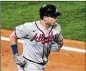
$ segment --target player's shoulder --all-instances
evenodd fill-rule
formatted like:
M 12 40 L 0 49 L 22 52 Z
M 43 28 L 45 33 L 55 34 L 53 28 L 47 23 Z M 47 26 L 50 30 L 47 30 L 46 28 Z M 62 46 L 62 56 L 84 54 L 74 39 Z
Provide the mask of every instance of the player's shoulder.
M 27 22 L 23 24 L 23 25 L 29 29 L 34 29 L 35 27 L 35 23 L 36 21 L 32 22 Z
M 39 23 L 39 21 L 35 21 L 31 22 L 27 22 L 23 24 L 26 26 L 35 26 L 36 23 Z
M 23 24 L 25 25 L 23 26 L 30 27 L 32 26 L 36 23 L 34 22 L 27 22 Z

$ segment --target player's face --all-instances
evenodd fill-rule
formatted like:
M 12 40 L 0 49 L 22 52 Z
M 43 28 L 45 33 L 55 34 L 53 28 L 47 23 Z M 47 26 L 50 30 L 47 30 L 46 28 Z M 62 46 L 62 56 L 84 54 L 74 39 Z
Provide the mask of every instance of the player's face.
M 55 25 L 55 24 L 57 21 L 57 17 L 48 17 L 47 22 L 47 23 L 51 25 Z

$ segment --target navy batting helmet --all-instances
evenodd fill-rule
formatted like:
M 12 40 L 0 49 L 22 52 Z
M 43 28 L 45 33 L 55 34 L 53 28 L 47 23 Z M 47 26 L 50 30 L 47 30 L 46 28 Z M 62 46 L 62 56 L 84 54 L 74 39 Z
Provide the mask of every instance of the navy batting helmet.
M 43 19 L 43 16 L 54 17 L 60 16 L 61 14 L 58 10 L 55 5 L 49 4 L 45 5 L 44 5 L 40 8 L 39 13 L 40 11 L 40 18 Z

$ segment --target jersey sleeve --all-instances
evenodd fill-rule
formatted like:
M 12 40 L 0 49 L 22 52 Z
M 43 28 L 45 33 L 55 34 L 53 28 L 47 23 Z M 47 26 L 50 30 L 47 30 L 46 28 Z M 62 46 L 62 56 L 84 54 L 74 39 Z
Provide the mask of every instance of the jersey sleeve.
M 60 32 L 60 34 L 58 36 L 57 41 L 59 41 L 63 40 L 62 32 Z
M 15 30 L 15 34 L 17 38 L 23 38 L 28 36 L 28 27 L 27 29 L 26 24 L 21 25 L 17 26 Z
M 63 40 L 63 35 L 62 34 L 60 25 L 58 24 L 57 28 L 56 26 L 56 32 L 58 29 L 58 31 L 55 37 L 57 38 L 55 38 L 58 43 L 59 41 Z

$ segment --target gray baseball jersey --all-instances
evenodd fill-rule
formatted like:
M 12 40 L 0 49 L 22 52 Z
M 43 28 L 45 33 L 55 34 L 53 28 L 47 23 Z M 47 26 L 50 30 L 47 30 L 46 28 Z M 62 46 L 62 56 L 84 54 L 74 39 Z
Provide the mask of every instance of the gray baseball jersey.
M 54 40 L 60 41 L 64 38 L 63 37 L 61 33 L 61 29 L 60 25 L 56 23 L 56 25 L 54 26 L 52 26 L 47 29 L 44 28 L 40 22 L 41 21 L 34 21 L 36 22 L 32 22 L 26 23 L 22 25 L 17 26 L 16 29 L 16 37 L 19 38 L 24 38 L 23 51 L 23 56 L 30 60 L 31 60 L 38 63 L 43 63 L 41 62 L 47 63 L 47 59 L 49 54 L 50 54 L 51 48 L 50 46 L 52 41 L 56 41 Z

